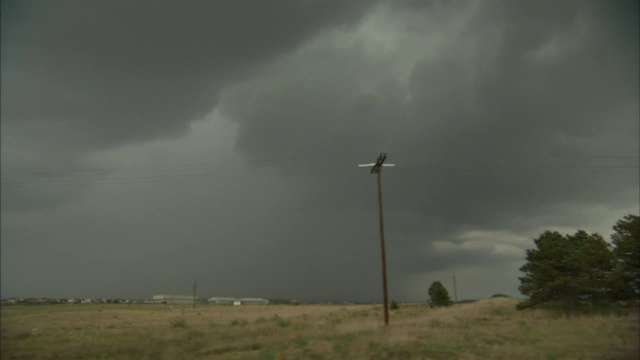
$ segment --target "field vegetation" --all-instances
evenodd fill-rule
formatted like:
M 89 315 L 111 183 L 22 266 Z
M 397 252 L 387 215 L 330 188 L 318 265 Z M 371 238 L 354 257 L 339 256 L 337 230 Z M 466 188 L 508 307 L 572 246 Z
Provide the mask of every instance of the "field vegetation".
M 200 306 L 194 309 L 189 306 L 151 305 L 11 305 L 1 307 L 1 359 L 280 359 L 639 359 L 640 324 L 637 311 L 616 314 L 571 316 L 564 313 L 538 309 L 515 311 L 517 300 L 506 297 L 496 297 L 474 303 L 432 308 L 425 304 L 399 304 L 399 308 L 390 312 L 390 326 L 383 326 L 381 306 L 365 305 L 334 305 Z

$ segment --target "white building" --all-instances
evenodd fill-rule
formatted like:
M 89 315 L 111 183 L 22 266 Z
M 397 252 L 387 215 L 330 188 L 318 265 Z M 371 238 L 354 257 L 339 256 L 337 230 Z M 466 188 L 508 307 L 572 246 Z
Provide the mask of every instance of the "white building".
M 239 299 L 242 305 L 265 305 L 269 304 L 269 301 L 267 299 L 261 298 L 243 298 Z
M 212 297 L 207 300 L 208 304 L 215 305 L 234 305 L 236 299 L 231 297 Z
M 172 295 L 154 295 L 151 303 L 160 304 L 194 304 L 194 296 Z M 195 296 L 195 301 L 199 303 L 199 298 Z
M 269 299 L 259 298 L 244 298 L 222 297 L 210 297 L 207 302 L 211 305 L 269 305 Z

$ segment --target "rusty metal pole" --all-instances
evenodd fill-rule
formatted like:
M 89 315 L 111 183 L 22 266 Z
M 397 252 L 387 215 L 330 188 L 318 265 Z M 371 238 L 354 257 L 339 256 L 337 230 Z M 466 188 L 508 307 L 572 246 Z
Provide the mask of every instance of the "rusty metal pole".
M 379 211 L 380 239 L 381 251 L 382 269 L 383 289 L 384 311 L 384 319 L 385 325 L 389 325 L 388 302 L 387 275 L 386 268 L 386 255 L 384 235 L 383 207 L 382 202 L 381 172 L 381 170 L 383 169 L 378 169 L 377 174 L 378 195 Z

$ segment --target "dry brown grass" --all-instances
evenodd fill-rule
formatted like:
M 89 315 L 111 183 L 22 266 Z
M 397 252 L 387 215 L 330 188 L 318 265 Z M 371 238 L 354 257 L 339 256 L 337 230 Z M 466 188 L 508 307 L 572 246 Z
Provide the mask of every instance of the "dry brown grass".
M 391 311 L 391 326 L 383 327 L 380 306 L 360 305 L 334 306 L 296 306 L 278 305 L 235 307 L 231 306 L 201 306 L 194 309 L 188 306 L 146 305 L 65 305 L 9 306 L 2 307 L 1 359 L 8 359 L 554 359 L 638 359 L 640 333 L 637 313 L 627 316 L 603 316 L 559 317 L 544 311 L 515 311 L 516 299 L 496 298 L 473 303 L 433 310 L 423 305 L 402 305 L 399 310 Z

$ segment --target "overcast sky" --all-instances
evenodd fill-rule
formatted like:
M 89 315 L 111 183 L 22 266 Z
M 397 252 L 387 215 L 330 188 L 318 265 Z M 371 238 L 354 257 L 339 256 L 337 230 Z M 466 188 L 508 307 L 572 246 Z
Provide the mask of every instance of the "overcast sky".
M 373 162 L 381 151 L 397 166 L 385 170 L 382 175 L 390 300 L 426 301 L 429 284 L 440 279 L 453 295 L 452 274 L 456 274 L 458 299 L 484 298 L 500 292 L 516 296 L 526 251 L 546 228 L 569 234 L 581 229 L 608 237 L 615 222 L 626 214 L 639 214 L 639 109 L 638 2 L 633 0 L 501 1 L 356 1 L 332 0 L 212 1 L 104 0 L 2 1 L 1 78 L 1 297 L 53 297 L 150 298 L 155 294 L 190 294 L 196 278 L 199 295 L 382 301 L 382 288 L 375 175 L 355 165 Z

